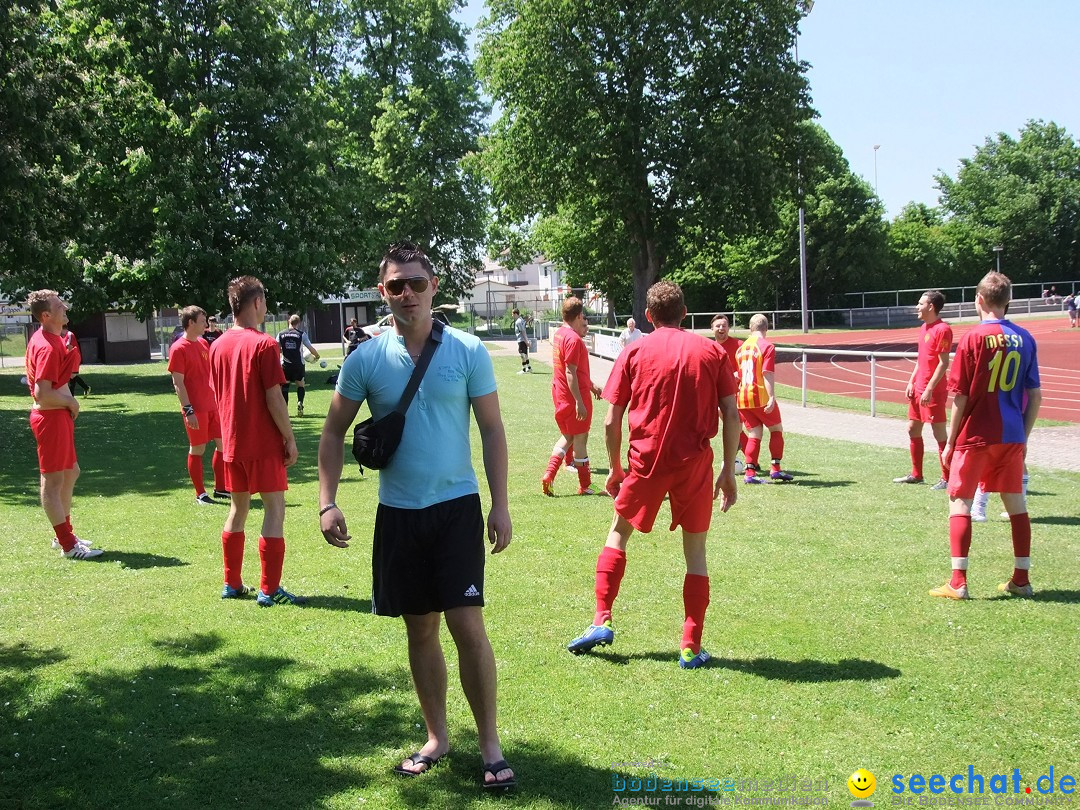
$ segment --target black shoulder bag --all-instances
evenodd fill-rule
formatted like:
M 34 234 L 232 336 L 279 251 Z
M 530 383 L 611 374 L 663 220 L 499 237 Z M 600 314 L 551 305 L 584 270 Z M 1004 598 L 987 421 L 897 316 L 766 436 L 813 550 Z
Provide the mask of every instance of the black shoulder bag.
M 354 427 L 352 453 L 361 468 L 382 469 L 388 466 L 402 438 L 406 413 L 417 390 L 441 338 L 443 327 L 439 321 L 433 321 L 432 331 L 400 400 L 394 410 L 377 420 L 368 418 Z

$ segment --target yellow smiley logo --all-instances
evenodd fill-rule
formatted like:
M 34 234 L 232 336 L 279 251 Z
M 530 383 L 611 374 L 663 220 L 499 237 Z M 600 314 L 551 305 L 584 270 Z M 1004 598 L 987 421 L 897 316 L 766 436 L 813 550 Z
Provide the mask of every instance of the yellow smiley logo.
M 876 789 L 876 780 L 873 774 L 864 768 L 860 768 L 853 773 L 849 778 L 847 785 L 850 792 L 856 799 L 865 799 L 871 796 Z

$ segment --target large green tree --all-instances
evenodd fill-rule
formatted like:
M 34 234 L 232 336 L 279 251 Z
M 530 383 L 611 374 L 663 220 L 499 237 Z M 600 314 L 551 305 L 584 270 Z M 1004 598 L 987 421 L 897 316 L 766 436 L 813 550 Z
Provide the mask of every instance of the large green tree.
M 801 125 L 799 142 L 803 156 L 801 171 L 803 181 L 809 306 L 814 309 L 845 305 L 844 292 L 886 282 L 886 230 L 882 204 L 866 181 L 854 174 L 838 146 L 819 125 L 808 123 Z M 716 287 L 726 293 L 726 306 L 738 310 L 765 308 L 800 309 L 799 220 L 800 194 L 781 191 L 774 199 L 773 217 L 749 235 L 730 238 L 702 233 L 683 247 L 694 276 L 685 281 L 700 284 L 716 279 Z
M 486 144 L 484 163 L 497 206 L 518 222 L 535 215 L 554 215 L 567 205 L 575 211 L 602 204 L 610 231 L 601 236 L 629 247 L 634 312 L 642 323 L 645 291 L 669 265 L 669 256 L 681 236 L 694 230 L 739 234 L 770 210 L 775 190 L 795 184 L 794 135 L 797 123 L 809 116 L 804 75 L 791 53 L 800 13 L 792 0 L 749 0 L 722 4 L 708 0 L 617 2 L 613 0 L 489 0 L 490 15 L 482 25 L 478 73 L 501 113 Z
M 1061 127 L 1052 122 L 1030 121 L 1022 128 L 1018 139 L 1002 132 L 986 140 L 971 158 L 963 159 L 955 179 L 943 173 L 936 177 L 944 210 L 954 219 L 965 226 L 965 232 L 979 247 L 971 263 L 965 262 L 958 283 L 969 283 L 994 262 L 993 246 L 1002 245 L 1002 267 L 1014 281 L 1033 281 L 1080 277 L 1080 145 Z

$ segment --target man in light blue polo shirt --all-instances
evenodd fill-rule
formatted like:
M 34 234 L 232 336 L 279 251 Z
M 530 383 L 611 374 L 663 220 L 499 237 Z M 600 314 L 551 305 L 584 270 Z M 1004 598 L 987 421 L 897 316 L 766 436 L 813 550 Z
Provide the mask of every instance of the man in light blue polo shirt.
M 379 289 L 394 315 L 394 328 L 357 348 L 344 360 L 319 447 L 320 526 L 327 543 L 344 548 L 350 539 L 344 516 L 335 502 L 343 465 L 345 435 L 365 400 L 376 420 L 395 408 L 429 339 L 438 343 L 431 362 L 408 409 L 402 440 L 389 465 L 380 472 L 379 505 L 374 522 L 372 611 L 378 615 L 403 616 L 407 632 L 410 668 L 427 727 L 428 742 L 393 769 L 404 776 L 417 776 L 433 768 L 450 747 L 446 719 L 446 666 L 440 640 L 440 617 L 443 613 L 458 650 L 461 683 L 475 718 L 483 764 L 481 783 L 485 788 L 506 788 L 516 784 L 516 776 L 503 757 L 496 726 L 496 673 L 494 657 L 483 622 L 484 524 L 469 440 L 469 412 L 471 407 L 481 436 L 485 470 L 492 502 L 487 521 L 487 535 L 494 554 L 506 548 L 513 534 L 507 499 L 507 447 L 490 356 L 477 338 L 454 329 L 434 330 L 430 306 L 439 282 L 427 257 L 411 243 L 392 245 L 380 264 Z

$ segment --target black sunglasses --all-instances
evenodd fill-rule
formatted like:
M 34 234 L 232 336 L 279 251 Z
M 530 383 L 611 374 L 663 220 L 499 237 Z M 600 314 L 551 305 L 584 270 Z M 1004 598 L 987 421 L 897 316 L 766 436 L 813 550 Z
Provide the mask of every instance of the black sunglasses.
M 383 286 L 387 293 L 394 296 L 400 296 L 404 291 L 407 283 L 414 293 L 422 293 L 429 287 L 429 279 L 425 276 L 416 276 L 414 277 L 389 279 L 383 282 Z

